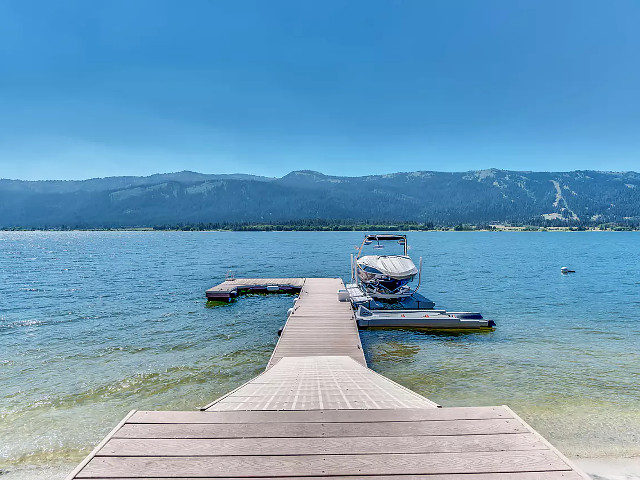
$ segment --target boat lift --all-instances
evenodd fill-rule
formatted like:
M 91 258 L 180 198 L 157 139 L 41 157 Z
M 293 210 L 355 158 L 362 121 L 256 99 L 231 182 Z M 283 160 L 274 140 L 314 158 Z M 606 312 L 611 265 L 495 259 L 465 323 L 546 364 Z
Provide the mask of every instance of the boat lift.
M 404 285 L 401 290 L 391 294 L 376 292 L 372 294 L 360 280 L 357 274 L 357 263 L 355 257 L 351 253 L 351 282 L 347 284 L 345 290 L 338 291 L 338 296 L 341 301 L 349 301 L 355 312 L 355 317 L 359 328 L 373 328 L 377 327 L 388 328 L 443 329 L 486 329 L 495 327 L 495 321 L 486 319 L 478 312 L 448 312 L 442 309 L 435 309 L 435 303 L 418 292 L 421 282 L 423 260 L 420 256 L 419 264 L 418 283 L 414 289 Z

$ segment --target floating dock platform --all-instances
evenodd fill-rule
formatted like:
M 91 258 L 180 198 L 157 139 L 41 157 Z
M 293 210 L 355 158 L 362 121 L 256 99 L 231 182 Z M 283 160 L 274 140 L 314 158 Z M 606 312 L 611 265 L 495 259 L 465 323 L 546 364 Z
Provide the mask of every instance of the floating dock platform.
M 393 303 L 381 301 L 371 296 L 356 283 L 346 284 L 346 289 L 342 291 L 354 310 L 357 323 L 360 328 L 402 328 L 425 329 L 464 329 L 490 329 L 496 326 L 494 321 L 485 319 L 479 312 L 448 312 L 442 309 L 434 309 L 435 303 L 420 294 L 415 292 L 408 296 L 394 301 Z
M 356 310 L 358 306 L 362 305 L 369 309 L 377 309 L 384 308 L 384 303 L 372 297 L 364 291 L 360 287 L 357 283 L 350 283 L 346 285 L 346 291 L 349 296 L 349 299 Z M 417 292 L 409 297 L 399 299 L 396 303 L 403 308 L 410 309 L 432 309 L 435 307 L 435 303 Z
M 263 278 L 259 279 L 245 278 L 230 278 L 206 291 L 206 297 L 208 301 L 217 301 L 230 302 L 234 300 L 238 295 L 248 293 L 299 293 L 304 283 L 305 278 Z
M 437 310 L 433 309 L 425 310 L 370 310 L 360 304 L 356 312 L 356 320 L 359 328 L 373 328 L 377 327 L 388 328 L 442 329 L 492 329 L 496 324 L 491 320 L 484 319 L 478 312 L 448 312 L 444 310 Z
M 340 279 L 304 279 L 299 296 L 264 373 L 198 411 L 132 411 L 67 478 L 71 479 L 237 479 L 241 478 L 318 480 L 325 477 L 334 480 L 576 480 L 589 478 L 506 406 L 455 408 L 445 408 L 367 368 L 353 312 L 348 303 L 338 301 L 336 291 L 345 287 Z
M 495 322 L 485 319 L 478 312 L 450 312 L 434 309 L 434 302 L 417 293 L 396 302 L 395 307 L 389 307 L 388 303 L 381 302 L 369 296 L 356 284 L 352 283 L 341 289 L 326 294 L 339 297 L 342 291 L 345 295 L 343 299 L 345 305 L 342 309 L 355 311 L 356 324 L 360 328 L 406 328 L 429 329 L 486 329 L 495 327 Z M 233 302 L 240 294 L 255 293 L 299 293 L 307 278 L 230 278 L 206 291 L 207 301 Z M 322 331 L 327 332 L 331 326 L 327 321 L 327 316 L 335 313 L 326 309 L 321 302 L 306 306 L 306 316 L 312 315 Z M 294 305 L 293 311 L 298 307 Z

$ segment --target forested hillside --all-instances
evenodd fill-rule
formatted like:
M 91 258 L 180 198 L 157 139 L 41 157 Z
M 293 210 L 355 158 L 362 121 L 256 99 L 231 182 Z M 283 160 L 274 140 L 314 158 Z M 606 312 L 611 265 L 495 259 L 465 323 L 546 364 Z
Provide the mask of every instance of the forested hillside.
M 310 171 L 295 171 L 279 179 L 246 175 L 211 175 L 187 172 L 139 177 L 116 177 L 78 181 L 38 181 L 0 180 L 0 228 L 112 228 L 204 223 L 270 223 L 321 220 L 379 223 L 401 221 L 449 226 L 460 224 L 487 224 L 491 222 L 544 225 L 593 225 L 611 222 L 635 226 L 640 223 L 640 174 L 586 171 L 562 172 L 518 172 L 491 169 L 479 171 L 449 173 L 425 171 L 356 177 L 329 176 Z

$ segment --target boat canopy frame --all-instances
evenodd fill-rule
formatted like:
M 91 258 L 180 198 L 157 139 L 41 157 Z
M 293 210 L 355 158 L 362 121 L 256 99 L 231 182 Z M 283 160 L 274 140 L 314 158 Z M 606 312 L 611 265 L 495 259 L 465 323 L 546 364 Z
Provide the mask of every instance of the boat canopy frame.
M 404 247 L 404 256 L 408 256 L 408 249 L 407 236 L 400 234 L 366 234 L 364 239 L 358 250 L 356 258 L 360 258 L 364 246 L 369 244 L 375 241 L 379 244 L 380 241 L 396 241 Z

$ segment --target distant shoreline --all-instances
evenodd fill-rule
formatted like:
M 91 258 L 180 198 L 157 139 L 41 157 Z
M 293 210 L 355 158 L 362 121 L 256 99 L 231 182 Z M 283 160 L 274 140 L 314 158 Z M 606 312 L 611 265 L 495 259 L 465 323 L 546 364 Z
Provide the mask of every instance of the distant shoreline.
M 185 226 L 165 227 L 125 227 L 103 228 L 66 228 L 62 227 L 42 228 L 0 228 L 4 232 L 181 232 L 300 232 L 304 231 L 313 232 L 346 232 L 350 231 L 361 232 L 384 231 L 429 232 L 601 232 L 640 231 L 640 228 L 627 226 L 593 227 L 543 227 L 528 225 L 519 226 L 497 225 L 488 227 L 482 226 L 469 225 L 450 227 L 421 228 L 417 226 L 411 226 L 407 229 L 405 225 L 398 226 L 390 225 L 340 225 L 334 226 L 330 225 L 322 226 L 264 225 L 247 225 L 231 227 L 209 228 L 202 228 L 192 225 Z
M 280 178 L 257 177 L 249 175 L 223 175 L 181 172 L 139 177 L 115 177 L 77 181 L 47 181 L 35 182 L 0 179 L 0 229 L 82 230 L 136 230 L 147 227 L 157 230 L 293 230 L 420 231 L 443 230 L 540 231 L 577 229 L 620 230 L 640 230 L 640 174 L 633 172 L 525 172 L 488 169 L 465 172 L 404 172 L 356 177 L 330 176 L 307 170 L 294 171 Z

